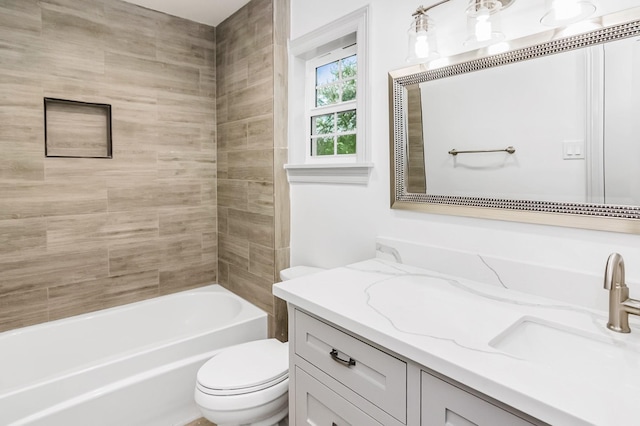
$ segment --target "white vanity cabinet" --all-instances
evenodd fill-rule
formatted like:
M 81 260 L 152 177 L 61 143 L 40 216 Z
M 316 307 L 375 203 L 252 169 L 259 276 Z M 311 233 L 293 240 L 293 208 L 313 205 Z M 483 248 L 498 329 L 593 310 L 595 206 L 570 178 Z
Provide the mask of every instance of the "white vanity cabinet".
M 290 351 L 291 356 L 290 367 L 290 419 L 295 425 L 358 426 L 380 425 L 391 426 L 519 426 L 542 425 L 533 419 L 525 420 L 526 416 L 516 415 L 482 398 L 431 374 L 418 365 L 394 355 L 324 321 L 308 314 L 290 305 Z
M 354 425 L 369 425 L 373 426 L 382 425 L 364 412 L 313 377 L 300 368 L 295 369 L 295 404 L 296 408 L 294 425 L 306 425 L 310 426 L 323 425 L 331 426 Z
M 292 310 L 293 340 L 290 344 L 293 352 L 291 369 L 295 375 L 295 413 L 296 425 L 313 424 L 324 425 L 369 424 L 354 420 L 363 417 L 376 419 L 379 424 L 403 425 L 407 423 L 407 363 L 332 326 L 299 310 Z M 343 421 L 319 422 L 312 421 L 312 416 L 324 416 L 328 418 L 342 418 Z M 326 406 L 321 410 L 318 406 L 319 402 Z
M 540 425 L 544 423 L 532 423 L 495 405 L 488 401 L 472 394 L 429 373 L 421 371 L 421 426 L 525 426 Z

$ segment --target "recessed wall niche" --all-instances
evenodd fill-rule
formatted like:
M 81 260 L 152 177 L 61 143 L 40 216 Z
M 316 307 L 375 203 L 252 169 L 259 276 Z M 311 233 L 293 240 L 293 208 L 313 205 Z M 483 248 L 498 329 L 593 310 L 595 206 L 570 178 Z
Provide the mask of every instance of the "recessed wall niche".
M 111 104 L 90 103 L 70 100 L 50 98 L 44 98 L 45 157 L 112 158 L 111 117 Z

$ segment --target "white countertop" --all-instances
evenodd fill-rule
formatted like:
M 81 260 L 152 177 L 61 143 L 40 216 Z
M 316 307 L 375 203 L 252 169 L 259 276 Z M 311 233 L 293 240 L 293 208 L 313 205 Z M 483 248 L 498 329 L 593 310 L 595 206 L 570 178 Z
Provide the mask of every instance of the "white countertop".
M 333 323 L 394 352 L 403 357 L 440 373 L 552 425 L 582 425 L 615 426 L 640 424 L 640 323 L 631 318 L 632 334 L 619 334 L 606 329 L 606 313 L 507 289 L 499 285 L 489 285 L 376 258 L 274 285 L 273 294 L 306 311 Z M 522 319 L 532 319 L 537 322 L 554 324 L 608 345 L 623 349 L 631 354 L 624 367 L 609 360 L 596 349 L 582 356 L 566 357 L 575 347 L 562 347 L 564 340 L 546 348 L 532 348 L 533 361 L 528 353 L 516 355 L 495 348 L 489 343 Z M 621 380 L 624 375 L 633 379 Z

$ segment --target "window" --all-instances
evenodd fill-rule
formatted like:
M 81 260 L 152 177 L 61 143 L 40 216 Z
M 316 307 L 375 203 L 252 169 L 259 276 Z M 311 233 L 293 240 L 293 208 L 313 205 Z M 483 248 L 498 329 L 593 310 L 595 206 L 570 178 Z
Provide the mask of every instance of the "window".
M 290 46 L 289 103 L 289 164 L 285 165 L 291 182 L 367 183 L 371 165 L 368 161 L 366 130 L 366 97 L 367 93 L 366 66 L 367 41 L 366 32 L 369 9 L 365 7 L 319 29 L 292 41 Z
M 355 155 L 357 151 L 357 107 L 356 103 L 357 87 L 357 56 L 355 45 L 338 49 L 309 63 L 310 70 L 313 74 L 308 85 L 313 92 L 308 95 L 313 101 L 313 105 L 310 109 L 310 147 L 309 152 L 311 156 L 334 156 Z

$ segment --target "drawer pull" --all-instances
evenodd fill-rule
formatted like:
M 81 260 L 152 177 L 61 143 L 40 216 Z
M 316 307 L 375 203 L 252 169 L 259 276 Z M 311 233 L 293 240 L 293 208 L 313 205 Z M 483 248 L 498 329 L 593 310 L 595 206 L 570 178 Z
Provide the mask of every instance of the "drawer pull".
M 356 361 L 352 358 L 350 357 L 348 360 L 340 358 L 337 350 L 336 349 L 332 349 L 330 353 L 331 357 L 336 361 L 344 364 L 347 366 L 354 366 L 356 365 Z

